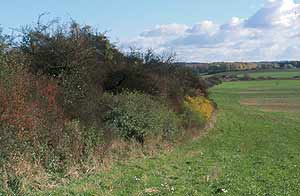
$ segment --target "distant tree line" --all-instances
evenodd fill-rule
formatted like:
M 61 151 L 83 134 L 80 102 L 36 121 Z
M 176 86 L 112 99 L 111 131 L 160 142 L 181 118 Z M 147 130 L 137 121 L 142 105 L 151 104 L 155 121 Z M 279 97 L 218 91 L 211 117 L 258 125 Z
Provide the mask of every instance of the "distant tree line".
M 218 73 L 235 71 L 256 70 L 261 70 L 282 69 L 289 69 L 300 68 L 300 61 L 276 61 L 272 62 L 226 62 L 206 63 L 177 63 L 179 64 L 194 68 L 195 72 L 199 73 L 200 74 L 214 74 Z

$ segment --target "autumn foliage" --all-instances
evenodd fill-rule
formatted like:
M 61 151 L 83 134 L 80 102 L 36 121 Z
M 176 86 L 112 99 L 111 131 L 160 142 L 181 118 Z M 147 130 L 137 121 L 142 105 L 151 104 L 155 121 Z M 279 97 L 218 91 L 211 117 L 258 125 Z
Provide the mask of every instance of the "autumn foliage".
M 1 107 L 0 120 L 1 124 L 4 124 L 14 131 L 19 142 L 29 142 L 36 145 L 40 142 L 42 132 L 45 128 L 49 128 L 54 126 L 58 127 L 62 127 L 64 122 L 64 117 L 62 110 L 57 101 L 59 91 L 58 86 L 55 81 L 52 81 L 46 78 L 38 77 L 31 74 L 24 69 L 15 69 L 11 66 L 7 64 L 6 68 L 11 72 L 0 80 L 0 101 Z
M 173 56 L 156 55 L 151 49 L 145 52 L 137 51 L 132 51 L 127 54 L 122 53 L 111 43 L 105 35 L 94 31 L 90 26 L 81 26 L 74 22 L 68 25 L 39 25 L 24 29 L 21 40 L 17 43 L 9 43 L 0 39 L 0 196 L 2 188 L 15 196 L 22 188 L 21 179 L 30 179 L 35 171 L 29 169 L 21 175 L 16 168 L 25 163 L 30 165 L 30 168 L 39 168 L 40 173 L 55 179 L 72 176 L 70 173 L 71 169 L 76 177 L 93 171 L 103 162 L 103 157 L 109 153 L 113 141 L 117 140 L 134 141 L 143 146 L 149 138 L 159 139 L 159 143 L 163 142 L 175 141 L 177 135 L 184 131 L 186 119 L 202 117 L 201 125 L 211 118 L 213 107 L 211 103 L 207 98 L 206 86 L 202 79 L 191 69 L 177 65 L 172 62 Z M 186 112 L 182 112 L 182 108 L 188 108 Z
M 188 97 L 190 96 L 186 97 L 185 104 L 191 110 L 199 115 L 204 117 L 207 120 L 209 120 L 212 116 L 214 109 L 213 103 L 211 101 L 204 97 L 198 96 L 200 97 Z

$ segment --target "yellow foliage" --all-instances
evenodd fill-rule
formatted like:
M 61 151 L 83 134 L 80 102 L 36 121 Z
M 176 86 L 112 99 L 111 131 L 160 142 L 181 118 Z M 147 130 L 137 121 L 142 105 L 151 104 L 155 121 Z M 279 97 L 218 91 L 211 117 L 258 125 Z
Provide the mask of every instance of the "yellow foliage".
M 212 117 L 212 114 L 214 109 L 213 105 L 211 101 L 204 97 L 198 96 L 200 97 L 191 97 L 187 96 L 185 101 L 185 105 L 187 105 L 193 112 L 201 114 L 203 116 L 208 120 Z

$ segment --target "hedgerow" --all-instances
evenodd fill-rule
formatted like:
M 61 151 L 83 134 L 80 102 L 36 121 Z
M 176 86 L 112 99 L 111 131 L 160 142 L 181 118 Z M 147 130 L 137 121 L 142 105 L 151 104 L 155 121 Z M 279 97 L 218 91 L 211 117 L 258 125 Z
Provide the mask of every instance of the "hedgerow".
M 119 135 L 123 138 L 130 139 L 135 139 L 143 144 L 146 137 L 158 137 L 171 139 L 179 130 L 179 121 L 175 113 L 170 110 L 167 106 L 160 101 L 156 100 L 152 97 L 138 92 L 125 92 L 114 97 L 115 104 L 112 110 L 107 113 L 106 120 L 108 126 L 116 130 Z
M 63 178 L 69 178 L 72 172 L 78 177 L 88 172 L 94 171 L 96 166 L 102 163 L 102 158 L 109 152 L 112 141 L 116 139 L 135 140 L 142 144 L 149 139 L 154 138 L 158 139 L 162 142 L 176 139 L 177 134 L 182 132 L 187 118 L 199 118 L 198 111 L 203 112 L 208 102 L 197 100 L 184 103 L 185 97 L 207 96 L 206 86 L 202 79 L 189 68 L 183 67 L 172 63 L 173 56 L 160 56 L 149 50 L 145 53 L 137 51 L 132 51 L 127 54 L 120 52 L 108 39 L 105 35 L 94 30 L 89 26 L 81 26 L 75 22 L 67 24 L 61 24 L 53 21 L 43 25 L 40 21 L 36 25 L 23 28 L 21 32 L 21 39 L 14 40 L 0 34 L 0 186 L 0 194 L 2 189 L 9 194 L 23 194 L 28 187 L 41 189 L 49 183 L 56 182 Z M 182 107 L 185 115 L 184 119 L 181 113 Z M 211 115 L 209 110 L 203 116 Z M 201 125 L 208 119 L 202 119 Z

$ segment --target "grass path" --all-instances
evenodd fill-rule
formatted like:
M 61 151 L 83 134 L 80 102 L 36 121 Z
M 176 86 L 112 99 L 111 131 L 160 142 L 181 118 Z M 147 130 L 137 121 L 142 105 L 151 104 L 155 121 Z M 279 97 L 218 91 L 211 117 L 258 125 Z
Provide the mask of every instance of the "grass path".
M 139 195 L 220 195 L 241 196 L 245 195 L 254 196 L 300 196 L 300 113 L 289 112 L 281 113 L 263 112 L 259 108 L 240 105 L 240 99 L 264 96 L 294 98 L 300 97 L 300 81 L 261 81 L 259 82 L 247 82 L 225 83 L 212 89 L 211 96 L 218 104 L 218 120 L 215 127 L 207 134 L 200 139 L 193 141 L 181 147 L 176 148 L 173 152 L 162 154 L 158 156 L 148 156 L 121 164 L 116 164 L 110 172 L 99 174 L 74 182 L 67 186 L 58 188 L 50 193 L 43 193 L 47 195 Z M 258 89 L 261 88 L 271 93 L 240 93 L 251 89 Z M 282 96 L 282 91 L 289 92 Z

